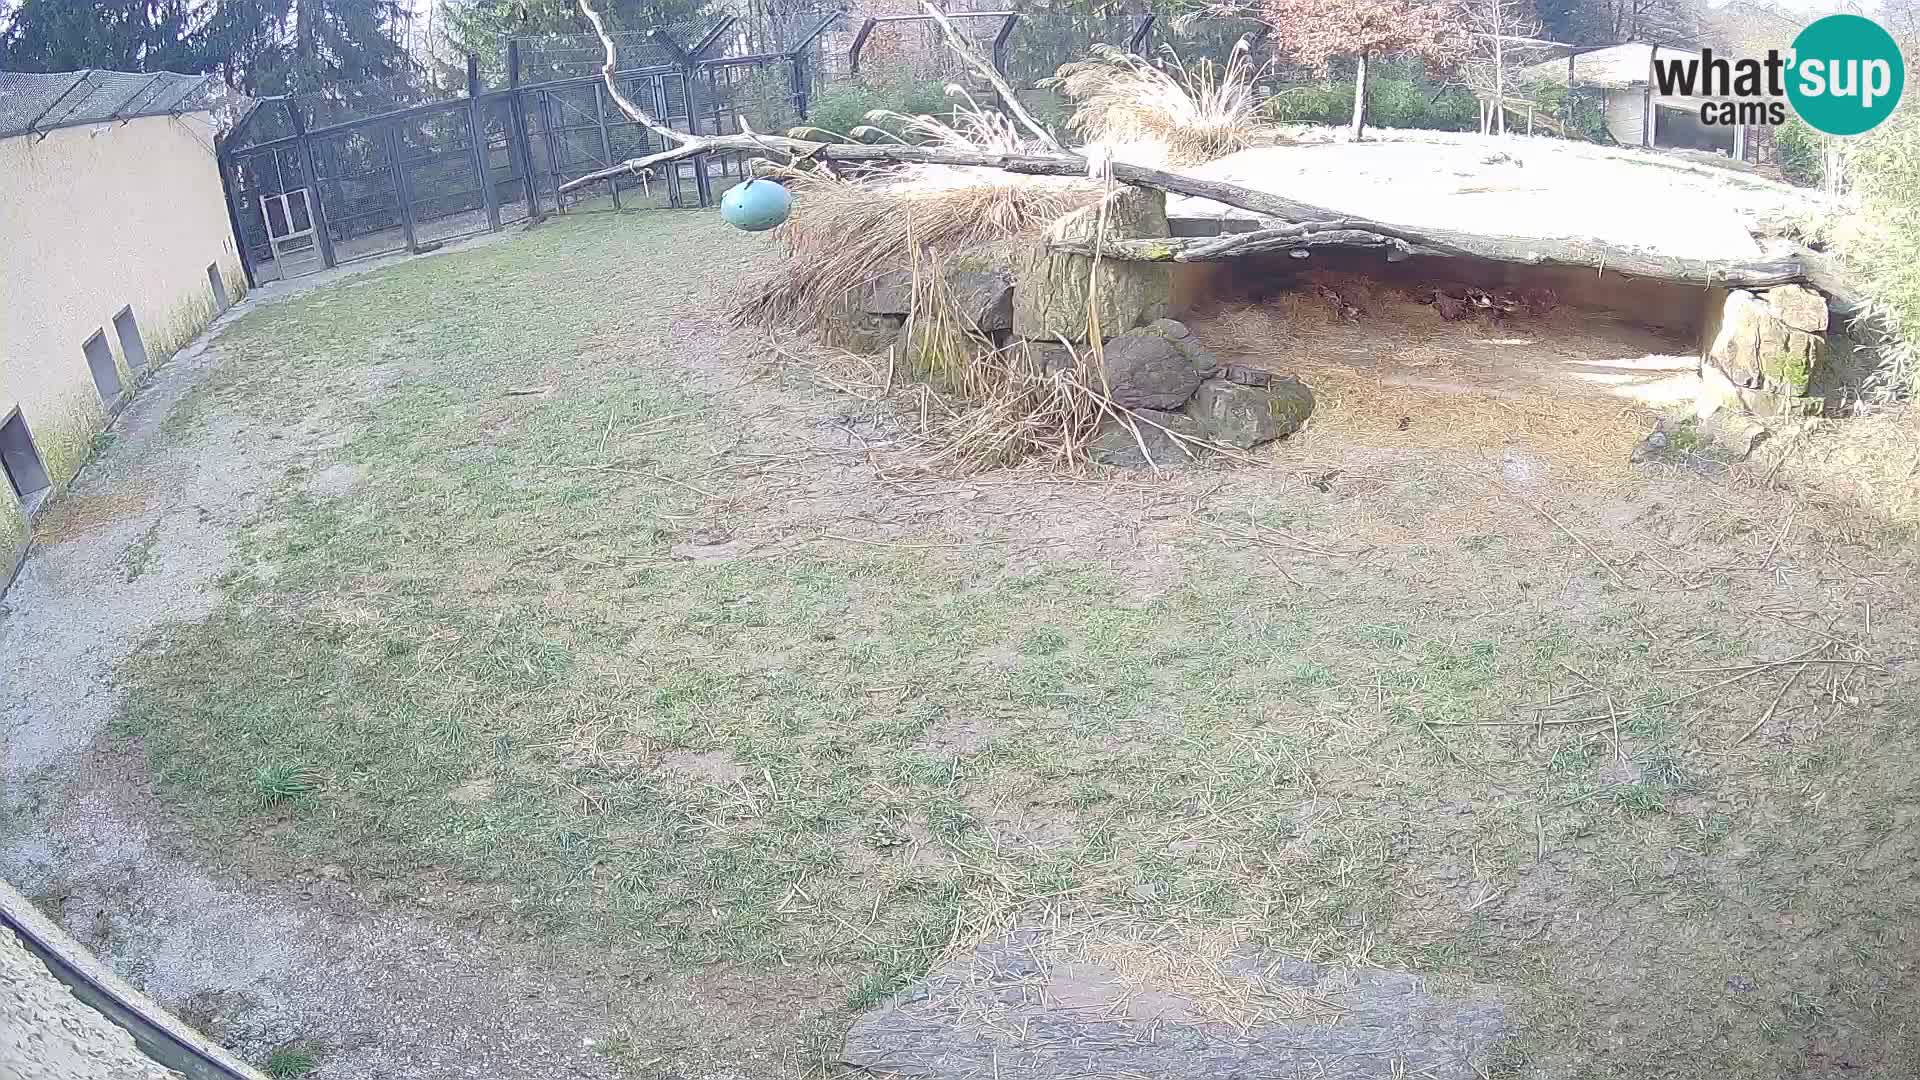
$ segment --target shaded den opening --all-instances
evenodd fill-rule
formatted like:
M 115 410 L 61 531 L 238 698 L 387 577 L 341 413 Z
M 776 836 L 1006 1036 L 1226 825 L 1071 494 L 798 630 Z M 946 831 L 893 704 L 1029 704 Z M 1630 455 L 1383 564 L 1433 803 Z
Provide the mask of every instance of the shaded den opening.
M 1655 405 L 1688 400 L 1697 391 L 1702 335 L 1726 293 L 1721 289 L 1633 278 L 1609 272 L 1427 256 L 1387 263 L 1376 252 L 1321 250 L 1304 260 L 1278 252 L 1174 266 L 1172 307 L 1203 343 L 1226 361 L 1299 374 L 1304 380 L 1363 378 L 1382 386 L 1457 393 L 1625 399 Z

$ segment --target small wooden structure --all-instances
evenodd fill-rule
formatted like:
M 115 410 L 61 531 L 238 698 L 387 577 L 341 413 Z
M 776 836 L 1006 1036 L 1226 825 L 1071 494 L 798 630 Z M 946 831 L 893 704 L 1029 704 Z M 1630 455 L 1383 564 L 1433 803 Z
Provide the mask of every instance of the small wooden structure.
M 1721 126 L 1702 124 L 1700 114 L 1702 105 L 1727 99 L 1696 95 L 1660 94 L 1654 73 L 1656 61 L 1699 56 L 1698 50 L 1651 43 L 1635 42 L 1576 52 L 1523 68 L 1512 79 L 1518 85 L 1545 83 L 1597 90 L 1602 94 L 1606 131 L 1620 145 L 1716 151 L 1742 161 L 1754 160 L 1756 129 L 1744 124 Z

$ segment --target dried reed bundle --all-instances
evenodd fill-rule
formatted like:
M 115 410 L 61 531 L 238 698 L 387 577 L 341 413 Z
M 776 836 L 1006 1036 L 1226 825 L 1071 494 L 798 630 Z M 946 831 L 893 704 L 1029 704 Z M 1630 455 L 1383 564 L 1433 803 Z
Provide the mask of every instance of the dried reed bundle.
M 1264 126 L 1253 90 L 1258 73 L 1251 59 L 1251 44 L 1243 37 L 1223 66 L 1204 59 L 1190 68 L 1176 59 L 1170 72 L 1147 59 L 1112 46 L 1096 46 L 1090 59 L 1065 65 L 1041 85 L 1057 89 L 1077 104 L 1069 128 L 1090 141 L 1114 145 L 1157 143 L 1165 148 L 1165 159 L 1172 164 L 1196 164 L 1218 159 L 1250 145 Z
M 1036 235 L 1063 214 L 1099 200 L 1100 190 L 1087 184 L 1023 183 L 966 174 L 977 170 L 925 170 L 920 184 L 913 175 L 847 180 L 816 172 L 795 175 L 790 181 L 795 197 L 792 217 L 775 233 L 785 256 L 775 267 L 748 280 L 731 313 L 735 323 L 818 329 L 878 274 L 962 255 L 989 263 L 1014 240 Z

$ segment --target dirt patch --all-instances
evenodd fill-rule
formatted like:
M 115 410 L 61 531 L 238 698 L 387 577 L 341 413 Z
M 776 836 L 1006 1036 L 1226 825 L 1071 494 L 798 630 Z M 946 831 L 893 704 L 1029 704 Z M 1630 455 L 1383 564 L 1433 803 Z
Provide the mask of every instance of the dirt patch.
M 1446 319 L 1423 292 L 1436 286 L 1414 280 L 1386 282 L 1351 273 L 1320 271 L 1259 284 L 1257 270 L 1248 269 L 1254 284 L 1206 300 L 1185 318 L 1198 337 L 1224 359 L 1301 377 L 1315 392 L 1316 406 L 1309 431 L 1407 448 L 1510 448 L 1546 456 L 1565 469 L 1621 475 L 1617 466 L 1655 425 L 1656 404 L 1691 403 L 1697 384 L 1691 343 L 1686 339 L 1626 323 L 1622 318 L 1560 305 L 1538 314 L 1519 308 L 1497 326 L 1468 306 L 1460 322 Z
M 361 467 L 347 463 L 332 463 L 309 474 L 303 485 L 304 492 L 316 498 L 340 498 L 352 491 L 362 480 L 364 471 Z
M 748 774 L 746 768 L 738 763 L 730 752 L 717 750 L 704 752 L 684 751 L 671 751 L 661 756 L 661 766 L 677 774 L 721 786 L 733 786 Z
M 101 491 L 88 494 L 70 493 L 62 496 L 35 518 L 33 525 L 34 541 L 38 544 L 49 545 L 62 543 L 118 521 L 142 515 L 148 509 L 149 499 L 145 492 L 136 489 Z
M 451 790 L 448 795 L 449 800 L 457 804 L 470 806 L 485 802 L 493 797 L 497 783 L 491 778 L 482 777 L 469 780 Z

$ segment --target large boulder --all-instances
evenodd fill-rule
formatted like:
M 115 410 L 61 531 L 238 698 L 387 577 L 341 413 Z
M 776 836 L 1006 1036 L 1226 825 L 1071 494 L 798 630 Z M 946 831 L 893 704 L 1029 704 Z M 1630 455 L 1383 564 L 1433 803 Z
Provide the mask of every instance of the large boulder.
M 1115 402 L 1124 407 L 1169 410 L 1180 408 L 1200 385 L 1201 378 L 1189 356 L 1164 335 L 1152 333 L 1128 333 L 1106 342 L 1102 351 L 1108 391 Z
M 1296 379 L 1282 376 L 1263 387 L 1248 386 L 1218 378 L 1204 380 L 1184 410 L 1198 425 L 1207 439 L 1243 449 L 1290 434 L 1302 426 L 1310 414 L 1314 403 L 1311 391 Z
M 1217 357 L 1203 346 L 1184 323 L 1170 318 L 1161 318 L 1152 321 L 1141 327 L 1137 333 L 1159 335 L 1171 342 L 1191 363 L 1199 378 L 1204 379 L 1214 376 L 1222 367 Z
M 1785 285 L 1766 290 L 1764 297 L 1773 317 L 1790 328 L 1823 335 L 1829 328 L 1829 310 L 1825 298 L 1817 291 L 1801 285 Z
M 1013 289 L 1011 281 L 1003 274 L 986 271 L 953 270 L 946 273 L 945 281 L 961 316 L 982 333 L 1008 330 L 1012 327 L 1013 307 Z M 913 272 L 906 270 L 881 272 L 862 289 L 860 308 L 864 314 L 879 317 L 904 317 L 912 313 L 915 293 Z
M 1194 337 L 1189 328 L 1177 320 L 1162 318 L 1108 340 L 1104 346 L 1107 378 L 1117 402 L 1128 407 L 1177 409 L 1204 380 L 1229 369 Z M 1021 352 L 1033 373 L 1046 376 L 1073 366 L 1076 351 L 1084 358 L 1090 358 L 1090 347 L 1083 343 L 1067 346 L 1055 341 L 1027 340 Z
M 1049 242 L 1091 242 L 1100 226 L 1101 207 L 1095 206 L 1073 211 L 1055 222 L 1044 238 L 1033 243 L 1020 257 L 1012 306 L 1012 330 L 1020 336 L 1048 342 L 1060 337 L 1078 343 L 1088 339 L 1089 292 L 1097 295 L 1103 334 L 1123 332 L 1165 316 L 1171 301 L 1172 268 L 1169 264 L 1119 259 L 1101 259 L 1096 276 L 1092 257 L 1052 251 Z M 1169 235 L 1163 191 L 1129 186 L 1116 191 L 1106 204 L 1106 235 L 1110 238 L 1164 238 Z
M 1745 290 L 1731 290 L 1710 324 L 1705 359 L 1739 389 L 1763 389 L 1773 394 L 1795 397 L 1804 396 L 1813 375 L 1828 355 L 1824 333 L 1827 323 L 1827 306 L 1818 293 L 1800 286 L 1782 286 L 1761 295 Z
M 1090 448 L 1090 455 L 1094 461 L 1102 464 L 1137 467 L 1146 465 L 1149 454 L 1155 466 L 1162 467 L 1188 463 L 1202 454 L 1198 448 L 1182 444 L 1169 431 L 1195 439 L 1206 438 L 1197 422 L 1181 413 L 1150 409 L 1134 409 L 1133 413 L 1138 437 L 1125 425 L 1111 419 L 1104 423 Z

